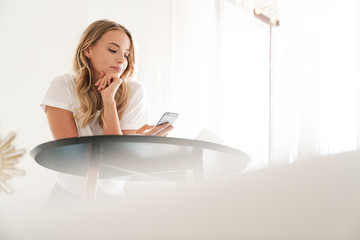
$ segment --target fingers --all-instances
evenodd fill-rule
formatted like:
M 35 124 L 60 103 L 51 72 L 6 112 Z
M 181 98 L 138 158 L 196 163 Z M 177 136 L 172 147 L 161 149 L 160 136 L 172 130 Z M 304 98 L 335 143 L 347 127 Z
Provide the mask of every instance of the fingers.
M 104 72 L 100 72 L 99 79 L 96 81 L 95 86 L 97 86 L 101 83 L 102 79 L 105 75 L 105 73 Z
M 146 124 L 136 131 L 136 134 L 140 134 L 148 136 L 167 136 L 170 131 L 174 129 L 174 127 L 169 123 L 165 123 L 159 126 L 148 125 Z
M 153 128 L 154 126 L 149 125 L 145 124 L 145 125 L 141 127 L 141 128 L 136 131 L 137 134 L 143 134 L 147 131 Z
M 170 125 L 171 126 L 169 126 L 156 134 L 155 136 L 167 136 L 169 132 L 173 130 L 174 128 L 174 127 Z
M 110 85 L 111 81 L 110 75 L 108 74 L 104 76 L 101 81 L 99 85 L 98 90 L 100 90 L 100 91 L 104 89 L 108 86 Z
M 100 83 L 101 90 L 106 88 L 106 87 L 110 85 L 111 81 L 112 80 L 110 75 L 106 75 L 103 80 L 101 84 Z
M 101 91 L 106 88 L 112 84 L 112 82 L 116 82 L 117 83 L 116 85 L 120 86 L 122 82 L 122 79 L 120 78 L 115 74 L 106 74 L 106 76 L 104 72 L 101 72 L 99 76 L 100 77 L 98 81 L 94 84 L 99 88 L 96 88 L 100 91 Z
M 164 136 L 168 134 L 174 127 L 169 124 L 171 123 L 166 123 L 159 126 L 153 126 L 145 125 L 147 126 L 146 129 L 147 131 L 142 132 L 142 134 L 150 136 Z
M 146 135 L 158 136 L 162 136 L 158 134 L 160 134 L 160 133 L 170 126 L 170 123 L 166 123 L 162 124 L 163 125 L 153 127 Z

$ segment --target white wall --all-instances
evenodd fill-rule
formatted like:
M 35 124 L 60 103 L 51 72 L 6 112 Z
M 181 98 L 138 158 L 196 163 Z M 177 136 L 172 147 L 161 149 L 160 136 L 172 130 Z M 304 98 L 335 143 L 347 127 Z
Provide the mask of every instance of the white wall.
M 26 171 L 26 175 L 22 177 L 15 177 L 6 183 L 16 190 L 14 194 L 10 196 L 0 193 L 1 208 L 12 206 L 16 203 L 20 204 L 28 201 L 41 204 L 46 198 L 48 193 L 56 178 L 56 174 L 36 164 L 29 155 L 29 151 L 38 144 L 52 139 L 47 123 L 45 115 L 40 108 L 39 104 L 50 81 L 56 75 L 69 71 L 71 64 L 72 54 L 82 29 L 87 23 L 87 11 L 82 7 L 87 1 L 34 1 L 17 0 L 13 1 L 0 1 L 0 30 L 1 34 L 0 41 L 0 107 L 1 111 L 0 124 L 0 135 L 2 139 L 13 130 L 17 135 L 12 144 L 18 148 L 25 148 L 27 152 L 21 159 L 17 167 Z
M 71 72 L 72 66 L 72 57 L 81 34 L 90 23 L 98 19 L 107 18 L 118 22 L 129 28 L 132 32 L 139 51 L 138 55 L 154 54 L 154 49 L 159 46 L 148 47 L 146 38 L 157 36 L 151 34 L 152 29 L 144 29 L 144 22 L 149 17 L 145 10 L 151 8 L 150 2 L 143 0 L 132 1 L 120 0 L 112 0 L 102 1 L 86 0 L 72 1 L 68 0 L 56 1 L 38 0 L 34 1 L 20 0 L 1 0 L 0 5 L 0 113 L 0 139 L 2 139 L 13 130 L 17 135 L 12 143 L 17 149 L 25 148 L 27 152 L 21 159 L 17 167 L 26 171 L 26 175 L 22 177 L 16 176 L 6 183 L 16 190 L 13 195 L 6 195 L 0 191 L 0 212 L 2 207 L 18 206 L 26 202 L 36 203 L 38 207 L 42 207 L 57 177 L 55 173 L 44 168 L 35 163 L 29 155 L 30 150 L 38 144 L 52 140 L 45 115 L 39 105 L 51 79 L 60 74 Z M 164 10 L 159 9 L 160 13 L 169 14 L 169 1 L 163 1 Z M 149 59 L 138 58 L 138 68 L 145 64 Z M 162 98 L 153 98 L 149 96 L 152 105 L 157 102 L 161 104 Z M 149 85 L 149 83 L 140 79 L 140 75 L 137 80 Z M 160 108 L 156 117 L 164 110 Z M 160 25 L 153 28 L 160 28 Z
M 256 28 L 255 32 L 257 41 L 253 48 L 247 46 L 254 38 L 253 34 L 235 33 L 232 29 L 226 39 L 236 39 L 236 46 L 241 42 L 245 47 L 237 47 L 236 51 L 231 47 L 224 49 L 224 58 L 233 57 L 234 63 L 223 69 L 228 75 L 213 77 L 212 65 L 218 68 L 220 56 L 211 47 L 215 43 L 212 29 L 216 24 L 213 8 L 217 2 L 204 0 L 196 2 L 191 1 L 147 0 L 105 0 L 55 1 L 37 0 L 32 2 L 24 0 L 0 0 L 0 137 L 4 138 L 10 131 L 15 131 L 17 136 L 13 143 L 17 148 L 24 148 L 28 151 L 17 167 L 26 170 L 26 176 L 13 178 L 7 183 L 16 190 L 11 197 L 0 192 L 0 213 L 3 206 L 17 206 L 27 202 L 36 203 L 38 207 L 42 207 L 57 177 L 55 173 L 40 166 L 28 155 L 29 151 L 38 144 L 52 140 L 45 115 L 39 105 L 51 79 L 60 74 L 71 72 L 73 54 L 81 34 L 90 23 L 96 20 L 106 18 L 116 21 L 126 26 L 132 32 L 136 45 L 138 73 L 135 80 L 142 82 L 147 90 L 150 112 L 150 124 L 156 122 L 164 111 L 180 110 L 181 116 L 178 121 L 173 136 L 180 137 L 196 137 L 203 128 L 218 130 L 220 137 L 226 136 L 225 140 L 249 154 L 257 161 L 266 161 L 267 147 L 267 111 L 266 92 L 267 70 L 253 74 L 253 61 L 259 66 L 259 60 L 248 61 L 247 55 L 254 51 L 267 57 L 267 28 Z M 230 88 L 235 92 L 220 101 L 218 93 L 225 95 Z M 192 6 L 197 5 L 197 10 L 201 9 L 201 15 Z M 225 86 L 222 90 L 218 88 L 219 84 Z M 174 25 L 178 27 L 174 35 Z M 266 62 L 260 66 L 268 67 Z M 248 101 L 253 104 L 248 108 Z M 206 3 L 208 8 L 201 7 Z M 255 91 L 256 86 L 262 87 Z M 230 46 L 235 41 L 229 41 Z M 222 82 L 222 77 L 228 81 Z M 246 81 L 247 85 L 242 85 Z

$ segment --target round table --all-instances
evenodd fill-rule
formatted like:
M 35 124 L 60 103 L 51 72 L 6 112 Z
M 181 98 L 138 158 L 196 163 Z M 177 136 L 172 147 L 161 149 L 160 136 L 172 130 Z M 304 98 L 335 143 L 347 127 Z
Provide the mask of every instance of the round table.
M 185 182 L 208 180 L 234 175 L 242 171 L 250 162 L 250 157 L 240 150 L 219 144 L 197 140 L 177 138 L 136 135 L 104 135 L 100 136 L 94 136 L 70 138 L 52 141 L 41 144 L 33 148 L 30 153 L 37 163 L 44 167 L 60 172 L 74 175 L 87 177 L 86 191 L 85 196 L 93 202 L 95 198 L 97 182 L 98 179 L 117 178 L 140 175 L 156 176 L 170 181 Z

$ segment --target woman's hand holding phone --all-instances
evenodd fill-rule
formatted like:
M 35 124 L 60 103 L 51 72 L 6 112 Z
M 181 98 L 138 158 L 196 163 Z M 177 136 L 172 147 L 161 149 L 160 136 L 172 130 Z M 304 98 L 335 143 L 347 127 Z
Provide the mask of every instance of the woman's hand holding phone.
M 176 113 L 166 112 L 161 118 L 156 125 L 156 126 L 149 125 L 145 125 L 136 131 L 136 134 L 146 135 L 153 136 L 167 136 L 170 131 L 174 129 L 172 125 L 178 117 L 178 113 Z
M 171 123 L 166 123 L 158 126 L 148 125 L 147 124 L 142 127 L 136 131 L 136 134 L 139 134 L 149 136 L 167 136 L 170 131 L 174 129 L 174 127 L 169 124 Z

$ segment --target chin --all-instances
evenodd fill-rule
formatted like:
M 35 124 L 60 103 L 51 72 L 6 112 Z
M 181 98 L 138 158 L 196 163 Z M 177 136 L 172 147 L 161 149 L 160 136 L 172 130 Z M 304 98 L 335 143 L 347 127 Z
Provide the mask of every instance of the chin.
M 120 72 L 112 70 L 112 71 L 109 72 L 112 73 L 116 75 L 116 76 L 120 78 L 120 76 L 121 76 L 123 72 Z

